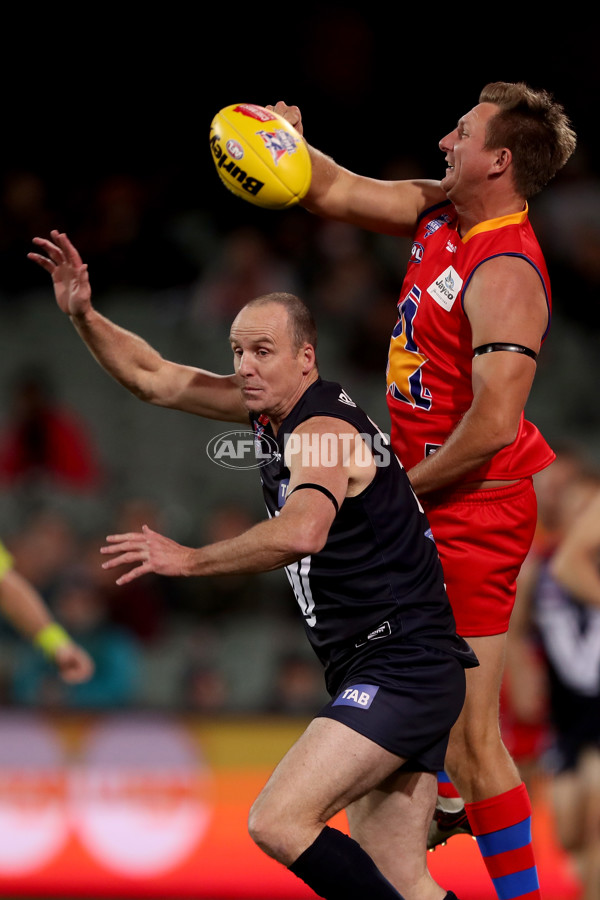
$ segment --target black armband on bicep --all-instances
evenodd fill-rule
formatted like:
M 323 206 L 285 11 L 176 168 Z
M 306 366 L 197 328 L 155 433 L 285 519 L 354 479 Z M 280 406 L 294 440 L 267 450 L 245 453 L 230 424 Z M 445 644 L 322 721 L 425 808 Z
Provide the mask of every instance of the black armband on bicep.
M 473 354 L 473 358 L 487 353 L 499 351 L 508 351 L 520 353 L 529 357 L 536 361 L 538 354 L 529 348 L 519 344 L 511 343 L 496 342 L 482 345 L 474 349 Z
M 313 489 L 319 491 L 325 495 L 333 504 L 337 514 L 339 511 L 339 505 L 333 493 L 327 488 L 322 485 L 314 483 L 303 483 L 293 488 L 293 490 L 288 495 L 288 499 L 296 490 L 307 489 Z

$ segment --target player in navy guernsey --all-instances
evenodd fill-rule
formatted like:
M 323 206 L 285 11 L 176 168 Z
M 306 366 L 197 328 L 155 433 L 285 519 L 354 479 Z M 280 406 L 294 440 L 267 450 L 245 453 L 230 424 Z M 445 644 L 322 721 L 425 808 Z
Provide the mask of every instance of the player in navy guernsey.
M 450 730 L 460 713 L 465 697 L 465 668 L 478 665 L 468 644 L 456 635 L 453 616 L 444 588 L 441 565 L 426 518 L 399 463 L 377 429 L 338 384 L 321 381 L 316 364 L 314 322 L 305 304 L 290 294 L 270 294 L 249 302 L 237 315 L 229 333 L 235 373 L 225 376 L 166 361 L 142 339 L 120 328 L 93 309 L 87 268 L 66 236 L 53 231 L 51 240 L 35 239 L 46 254 L 30 254 L 52 277 L 58 306 L 68 315 L 94 356 L 112 376 L 139 397 L 155 404 L 229 422 L 254 422 L 257 444 L 265 439 L 276 450 L 262 462 L 263 485 L 270 516 L 238 537 L 197 548 L 184 547 L 144 526 L 142 532 L 108 536 L 104 568 L 129 567 L 116 581 L 121 585 L 150 572 L 171 576 L 218 575 L 286 568 L 302 610 L 308 635 L 324 665 L 331 699 L 281 761 L 251 809 L 249 829 L 257 844 L 327 899 L 457 900 L 431 878 L 426 862 L 426 840 L 437 793 L 436 772 L 443 765 Z M 343 808 L 347 811 L 351 837 L 326 824 Z M 398 841 L 405 861 L 400 872 L 397 862 Z
M 387 440 L 364 412 L 353 403 L 339 384 L 319 379 L 308 388 L 274 435 L 270 424 L 266 424 L 264 433 L 276 439 L 280 454 L 260 469 L 265 502 L 270 516 L 277 516 L 287 497 L 291 473 L 284 460 L 290 456 L 289 439 L 301 423 L 316 416 L 326 416 L 348 422 L 350 436 L 363 436 L 374 457 L 374 476 L 367 488 L 356 496 L 345 498 L 331 526 L 323 549 L 285 568 L 303 615 L 309 640 L 326 668 L 328 691 L 335 691 L 338 685 L 335 665 L 373 632 L 372 640 L 385 636 L 392 627 L 407 641 L 430 644 L 452 653 L 464 654 L 466 645 L 456 637 L 454 620 L 444 588 L 442 571 L 427 519 L 411 488 L 405 472 L 389 448 Z M 262 427 L 256 414 L 250 416 L 255 429 Z

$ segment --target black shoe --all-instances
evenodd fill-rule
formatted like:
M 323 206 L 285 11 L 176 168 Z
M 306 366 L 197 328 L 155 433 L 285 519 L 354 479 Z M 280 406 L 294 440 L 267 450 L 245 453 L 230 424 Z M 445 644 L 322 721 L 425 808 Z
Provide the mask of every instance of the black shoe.
M 454 813 L 448 813 L 436 808 L 429 829 L 427 843 L 427 850 L 432 851 L 438 846 L 444 846 L 449 838 L 455 835 L 466 834 L 474 837 L 464 808 Z

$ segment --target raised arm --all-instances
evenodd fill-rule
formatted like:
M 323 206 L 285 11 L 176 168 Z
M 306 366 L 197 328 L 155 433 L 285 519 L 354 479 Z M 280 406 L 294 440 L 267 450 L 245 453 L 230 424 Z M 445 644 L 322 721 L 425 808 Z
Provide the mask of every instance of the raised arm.
M 234 374 L 223 376 L 193 367 L 177 364 L 166 360 L 142 338 L 120 327 L 94 309 L 91 299 L 91 289 L 87 267 L 67 235 L 52 230 L 50 240 L 36 236 L 33 242 L 45 253 L 33 252 L 27 255 L 51 275 L 58 307 L 70 318 L 78 333 L 94 357 L 112 377 L 139 398 L 155 405 L 178 409 L 210 418 L 238 422 L 247 422 L 247 412 L 242 402 L 238 380 Z
M 472 368 L 473 401 L 455 429 L 442 446 L 408 472 L 415 493 L 422 495 L 462 480 L 468 481 L 470 473 L 489 461 L 498 451 L 513 442 L 517 435 L 520 421 L 535 375 L 536 363 L 533 358 L 518 352 L 500 351 L 481 354 L 473 359 Z M 533 267 L 525 260 L 502 256 L 485 262 L 475 273 L 465 297 L 465 310 L 471 326 L 473 349 L 485 344 L 502 342 L 520 344 L 537 353 L 548 322 L 548 308 L 541 280 Z
M 330 157 L 313 147 L 307 142 L 312 164 L 312 179 L 310 189 L 302 201 L 304 207 L 317 215 L 346 222 L 371 231 L 408 237 L 414 232 L 419 216 L 428 208 L 447 199 L 437 180 L 416 180 L 386 181 L 358 175 L 339 165 Z M 290 106 L 281 101 L 272 106 L 267 107 L 282 116 L 303 135 L 301 112 L 297 106 Z

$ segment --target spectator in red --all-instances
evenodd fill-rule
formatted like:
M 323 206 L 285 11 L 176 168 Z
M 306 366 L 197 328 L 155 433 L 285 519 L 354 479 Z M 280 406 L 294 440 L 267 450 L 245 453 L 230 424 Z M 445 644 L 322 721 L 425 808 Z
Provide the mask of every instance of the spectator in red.
M 0 435 L 0 480 L 18 486 L 44 483 L 63 488 L 81 491 L 96 490 L 100 481 L 100 467 L 88 432 L 75 413 L 56 402 L 53 396 L 48 374 L 42 368 L 32 368 L 21 371 L 15 380 L 10 401 L 9 416 Z

